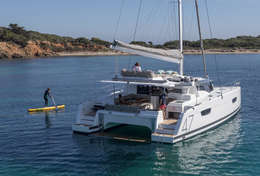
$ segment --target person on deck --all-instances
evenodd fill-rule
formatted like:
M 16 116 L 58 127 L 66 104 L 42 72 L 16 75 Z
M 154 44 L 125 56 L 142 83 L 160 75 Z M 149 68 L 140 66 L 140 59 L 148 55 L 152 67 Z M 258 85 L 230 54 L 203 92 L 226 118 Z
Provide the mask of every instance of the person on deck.
M 133 67 L 133 71 L 136 72 L 142 72 L 141 66 L 137 61 Z
M 120 104 L 124 104 L 125 102 L 121 94 L 119 94 L 118 97 L 118 103 Z
M 160 98 L 159 102 L 160 100 L 160 105 L 159 109 L 163 111 L 163 119 L 166 119 L 166 106 L 167 108 L 166 101 L 166 97 L 168 92 L 167 89 L 165 89 L 162 94 L 161 93 L 159 100 Z
M 48 106 L 48 97 L 51 97 L 50 92 L 50 88 L 47 88 L 44 93 L 44 96 L 45 106 Z

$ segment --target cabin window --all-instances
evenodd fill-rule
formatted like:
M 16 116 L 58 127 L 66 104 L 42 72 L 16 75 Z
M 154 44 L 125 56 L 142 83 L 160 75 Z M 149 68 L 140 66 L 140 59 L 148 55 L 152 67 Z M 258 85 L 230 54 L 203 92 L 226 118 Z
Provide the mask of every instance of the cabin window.
M 202 111 L 201 112 L 202 117 L 203 116 L 207 115 L 211 112 L 211 108 L 209 108 L 204 110 Z
M 237 101 L 237 97 L 236 97 L 232 99 L 232 103 L 235 103 Z
M 144 94 L 148 95 L 150 91 L 148 90 L 150 90 L 149 87 L 150 86 L 144 86 L 138 85 L 137 88 L 137 94 Z
M 199 90 L 206 90 L 205 87 L 206 86 L 199 86 Z
M 162 88 L 154 86 L 152 86 L 151 89 L 151 91 L 150 91 L 153 96 L 157 96 L 161 95 L 162 89 Z
M 182 89 L 173 89 L 169 92 L 174 93 L 182 94 Z
M 162 89 L 162 88 L 154 86 L 149 87 L 151 86 L 138 85 L 137 88 L 137 94 L 141 94 L 150 95 L 157 96 L 161 95 Z
M 178 119 L 180 114 L 179 112 L 168 112 L 168 119 Z

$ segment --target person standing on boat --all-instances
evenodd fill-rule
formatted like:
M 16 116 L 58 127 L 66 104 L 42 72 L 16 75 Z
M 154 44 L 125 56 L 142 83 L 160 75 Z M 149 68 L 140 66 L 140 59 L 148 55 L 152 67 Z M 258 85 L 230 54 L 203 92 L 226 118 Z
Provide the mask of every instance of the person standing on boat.
M 119 94 L 118 97 L 118 104 L 121 105 L 119 104 L 124 104 L 125 102 L 124 98 L 123 98 L 122 94 Z
M 142 72 L 141 66 L 137 61 L 133 67 L 133 71 L 136 72 Z
M 166 105 L 167 101 L 166 103 L 166 98 L 168 91 L 167 89 L 164 89 L 162 93 L 159 98 L 160 104 L 160 108 L 159 106 L 160 110 L 164 111 L 163 112 L 163 119 L 166 119 L 166 108 L 167 106 Z
M 50 92 L 50 88 L 47 88 L 44 93 L 44 96 L 45 106 L 48 106 L 48 97 L 51 97 Z

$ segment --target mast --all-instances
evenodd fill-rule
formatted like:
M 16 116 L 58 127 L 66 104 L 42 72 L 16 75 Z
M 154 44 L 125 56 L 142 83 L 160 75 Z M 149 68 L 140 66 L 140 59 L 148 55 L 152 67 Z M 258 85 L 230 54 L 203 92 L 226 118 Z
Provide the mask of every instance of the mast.
M 178 0 L 178 7 L 179 23 L 179 49 L 182 54 L 183 52 L 183 27 L 182 12 L 182 0 Z M 181 59 L 180 64 L 180 75 L 183 75 L 183 59 Z
M 207 73 L 206 64 L 204 50 L 203 41 L 201 31 L 200 24 L 199 11 L 198 4 L 198 0 L 195 0 L 196 11 L 198 26 L 199 35 L 200 39 L 200 44 L 203 61 L 204 69 L 205 76 L 208 77 Z

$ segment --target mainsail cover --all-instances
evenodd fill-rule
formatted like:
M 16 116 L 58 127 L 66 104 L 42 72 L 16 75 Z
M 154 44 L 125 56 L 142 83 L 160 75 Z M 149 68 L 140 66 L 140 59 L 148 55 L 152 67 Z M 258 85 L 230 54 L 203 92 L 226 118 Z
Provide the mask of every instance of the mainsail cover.
M 169 62 L 178 63 L 180 63 L 183 58 L 183 57 L 182 53 L 178 50 L 168 50 L 153 48 L 145 47 L 137 45 L 132 44 L 128 44 L 117 40 L 116 39 L 111 47 L 113 49 L 128 53 L 135 54 L 143 56 L 161 60 Z

